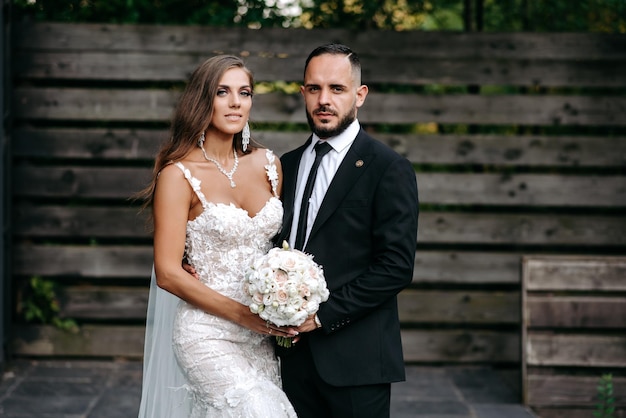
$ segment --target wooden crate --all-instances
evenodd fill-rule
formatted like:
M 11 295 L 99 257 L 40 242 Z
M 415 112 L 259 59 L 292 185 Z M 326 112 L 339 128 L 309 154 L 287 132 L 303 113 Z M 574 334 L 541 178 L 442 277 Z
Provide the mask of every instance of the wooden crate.
M 598 402 L 597 387 L 603 374 L 611 374 L 614 387 L 616 413 L 615 417 L 626 416 L 626 257 L 572 256 L 527 256 L 523 258 L 522 279 L 522 381 L 524 403 L 537 412 L 541 418 L 570 417 L 590 417 Z

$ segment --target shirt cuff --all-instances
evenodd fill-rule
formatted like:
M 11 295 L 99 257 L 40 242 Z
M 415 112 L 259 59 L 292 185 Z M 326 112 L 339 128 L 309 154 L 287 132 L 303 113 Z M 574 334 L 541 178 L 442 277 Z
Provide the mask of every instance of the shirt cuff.
M 317 314 L 315 314 L 314 319 L 315 325 L 316 323 L 317 328 L 321 328 L 322 326 L 321 322 Z

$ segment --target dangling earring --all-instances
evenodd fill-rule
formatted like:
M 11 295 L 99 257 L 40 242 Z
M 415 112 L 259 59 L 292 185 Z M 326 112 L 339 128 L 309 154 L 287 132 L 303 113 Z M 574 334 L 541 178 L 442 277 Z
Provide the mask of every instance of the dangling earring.
M 250 131 L 249 126 L 247 121 L 242 132 L 242 150 L 244 153 L 247 149 L 248 145 L 250 141 Z
M 200 137 L 197 142 L 197 145 L 201 148 L 203 148 L 203 144 L 205 140 L 205 135 L 203 131 Z

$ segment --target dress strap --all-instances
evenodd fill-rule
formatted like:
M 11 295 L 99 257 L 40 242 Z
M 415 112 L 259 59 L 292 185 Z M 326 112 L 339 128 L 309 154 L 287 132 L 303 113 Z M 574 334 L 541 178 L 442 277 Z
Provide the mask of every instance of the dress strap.
M 204 195 L 201 190 L 201 181 L 198 179 L 192 176 L 190 170 L 185 167 L 181 162 L 176 162 L 175 164 L 182 172 L 185 177 L 189 183 L 192 189 L 198 197 L 204 209 L 209 205 Z
M 277 191 L 278 183 L 278 175 L 277 168 L 275 164 L 275 157 L 274 153 L 270 150 L 266 148 L 266 157 L 268 161 L 268 165 L 265 165 L 267 175 L 271 185 L 273 194 L 276 197 L 278 197 Z

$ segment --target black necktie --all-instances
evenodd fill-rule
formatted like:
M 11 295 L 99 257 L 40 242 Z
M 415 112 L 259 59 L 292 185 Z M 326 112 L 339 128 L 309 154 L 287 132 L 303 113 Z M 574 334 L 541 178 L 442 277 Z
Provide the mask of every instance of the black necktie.
M 306 236 L 309 202 L 315 182 L 317 170 L 324 155 L 328 153 L 333 148 L 326 142 L 318 142 L 315 146 L 316 156 L 308 176 L 302 199 L 300 210 L 296 239 L 295 244 L 295 249 L 302 250 Z

